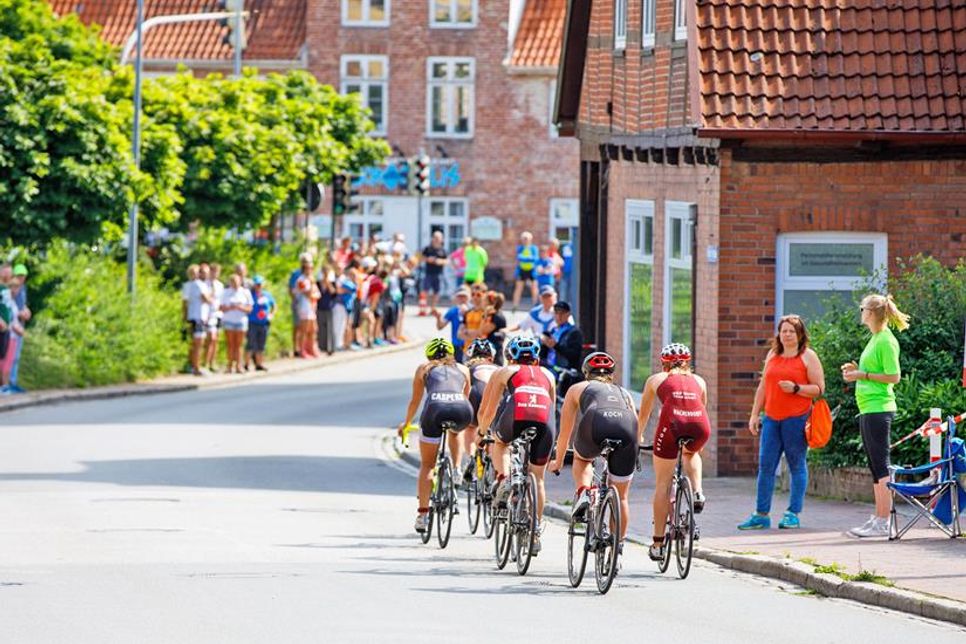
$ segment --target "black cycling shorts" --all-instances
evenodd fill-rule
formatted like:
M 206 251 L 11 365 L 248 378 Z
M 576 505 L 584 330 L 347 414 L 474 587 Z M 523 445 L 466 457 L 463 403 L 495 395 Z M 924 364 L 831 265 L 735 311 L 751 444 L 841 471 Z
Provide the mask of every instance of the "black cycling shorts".
M 573 444 L 576 455 L 589 462 L 600 455 L 603 442 L 607 439 L 623 440 L 624 445 L 620 448 L 612 451 L 608 459 L 608 467 L 611 477 L 616 480 L 629 480 L 634 473 L 638 448 L 637 431 L 637 420 L 633 413 L 627 410 L 595 410 L 584 414 L 578 419 Z
M 869 468 L 875 481 L 889 477 L 891 425 L 895 416 L 895 412 L 880 412 L 859 415 L 859 426 L 863 444 L 869 463 Z
M 457 401 L 435 402 L 425 404 L 420 419 L 421 441 L 431 443 L 439 443 L 443 433 L 442 424 L 447 421 L 455 424 L 455 431 L 461 431 L 468 427 L 473 417 L 473 409 L 466 399 Z
M 484 391 L 487 383 L 483 381 L 474 381 L 470 390 L 469 400 L 473 410 L 473 419 L 471 424 L 474 426 L 478 426 L 478 415 L 481 404 Z
M 549 422 L 545 424 L 528 421 L 513 421 L 513 405 L 504 398 L 493 425 L 493 430 L 496 438 L 507 445 L 521 435 L 528 427 L 536 427 L 537 433 L 529 448 L 529 462 L 534 465 L 541 466 L 548 462 L 555 438 L 555 429 L 552 415 Z

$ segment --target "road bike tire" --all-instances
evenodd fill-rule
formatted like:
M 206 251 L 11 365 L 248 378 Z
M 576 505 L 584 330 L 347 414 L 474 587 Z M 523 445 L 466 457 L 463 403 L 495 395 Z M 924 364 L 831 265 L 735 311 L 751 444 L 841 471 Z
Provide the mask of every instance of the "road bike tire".
M 693 495 L 689 479 L 682 477 L 676 495 L 676 506 L 678 519 L 674 547 L 678 574 L 681 579 L 687 578 L 691 567 L 693 551 L 694 533 L 695 526 L 694 522 Z
M 595 537 L 595 575 L 599 592 L 605 595 L 609 590 L 617 574 L 622 520 L 619 499 L 615 488 L 608 488 L 596 516 Z
M 488 540 L 493 536 L 495 524 L 492 508 L 492 497 L 490 492 L 493 488 L 495 480 L 495 473 L 491 462 L 487 461 L 484 471 L 482 491 L 483 513 L 484 535 Z
M 507 564 L 509 559 L 511 547 L 511 537 L 506 509 L 501 510 L 497 510 L 494 519 L 494 543 L 497 567 L 501 571 Z
M 438 492 L 439 505 L 437 509 L 437 540 L 441 549 L 445 549 L 448 544 L 450 538 L 455 505 L 457 501 L 455 493 L 451 467 L 448 461 L 444 461 L 439 471 Z
M 537 503 L 536 496 L 536 482 L 534 474 L 530 474 L 525 481 L 525 485 L 518 496 L 515 506 L 515 516 L 516 549 L 517 557 L 516 562 L 518 575 L 524 576 L 528 570 L 533 556 L 532 548 L 536 535 L 538 519 L 536 512 Z
M 466 494 L 467 502 L 468 525 L 470 534 L 475 535 L 479 528 L 482 509 L 482 483 L 475 475 L 468 485 Z
M 673 540 L 675 532 L 675 499 L 676 487 L 673 481 L 669 486 L 668 495 L 670 505 L 666 519 L 664 538 L 663 559 L 657 563 L 659 570 L 663 575 L 668 569 L 670 564 L 672 552 Z
M 427 520 L 426 530 L 419 535 L 423 544 L 427 544 L 430 540 L 432 535 L 432 529 L 434 518 L 434 512 L 432 506 L 434 502 L 433 498 L 431 496 L 430 503 L 430 508 L 427 514 L 428 522 Z
M 589 554 L 587 546 L 591 527 L 587 521 L 576 520 L 572 514 L 568 528 L 568 576 L 572 587 L 577 588 L 583 579 Z M 589 507 L 585 514 L 585 520 L 589 512 Z

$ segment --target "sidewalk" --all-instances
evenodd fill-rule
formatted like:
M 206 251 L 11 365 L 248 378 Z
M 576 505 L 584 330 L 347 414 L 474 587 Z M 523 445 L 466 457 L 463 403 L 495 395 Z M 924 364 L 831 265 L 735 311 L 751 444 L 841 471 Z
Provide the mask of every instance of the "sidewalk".
M 888 578 L 898 587 L 947 598 L 966 603 L 966 539 L 950 539 L 923 521 L 900 541 L 890 542 L 884 539 L 862 540 L 846 536 L 849 529 L 863 523 L 872 511 L 872 505 L 818 499 L 807 496 L 802 517 L 802 529 L 785 531 L 775 528 L 788 502 L 788 495 L 776 492 L 771 512 L 773 526 L 772 530 L 741 532 L 735 528 L 754 510 L 755 478 L 713 478 L 705 481 L 707 506 L 698 519 L 701 530 L 699 545 L 703 548 L 752 555 L 764 555 L 823 565 L 839 564 L 846 573 L 855 574 L 865 569 Z M 651 535 L 653 472 L 647 465 L 644 472 L 636 475 L 632 488 L 630 533 L 649 543 Z M 569 467 L 558 476 L 547 477 L 548 501 L 565 505 L 568 511 L 573 492 L 573 482 Z

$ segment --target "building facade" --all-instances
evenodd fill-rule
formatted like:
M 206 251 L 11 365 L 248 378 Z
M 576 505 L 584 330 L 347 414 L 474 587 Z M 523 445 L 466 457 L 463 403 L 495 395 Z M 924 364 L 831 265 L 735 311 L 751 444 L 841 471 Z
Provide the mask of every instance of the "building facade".
M 561 133 L 580 139 L 582 246 L 598 250 L 582 256 L 582 296 L 597 305 L 583 308 L 581 322 L 589 336 L 621 357 L 625 383 L 636 389 L 658 365 L 659 346 L 672 340 L 692 344 L 697 370 L 707 378 L 714 435 L 705 452 L 711 472 L 746 475 L 757 468 L 757 442 L 746 430 L 756 382 L 778 317 L 791 312 L 814 318 L 828 297 L 849 297 L 863 273 L 896 270 L 900 259 L 926 252 L 951 265 L 966 254 L 966 123 L 962 87 L 966 86 L 966 57 L 954 44 L 966 40 L 966 7 L 962 3 L 907 0 L 887 6 L 873 1 L 791 0 L 763 3 L 752 0 L 569 0 L 555 114 Z

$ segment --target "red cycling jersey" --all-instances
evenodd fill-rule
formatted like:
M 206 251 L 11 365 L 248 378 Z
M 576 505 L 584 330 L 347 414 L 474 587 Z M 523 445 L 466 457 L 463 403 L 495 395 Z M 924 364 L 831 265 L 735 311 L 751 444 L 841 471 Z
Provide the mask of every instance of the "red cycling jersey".
M 658 386 L 657 395 L 662 404 L 654 445 L 654 453 L 657 457 L 672 459 L 677 457 L 678 451 L 677 440 L 684 437 L 693 439 L 687 448 L 689 452 L 698 452 L 710 438 L 710 424 L 706 409 L 702 401 L 703 391 L 697 380 L 689 374 L 678 374 L 672 373 Z

